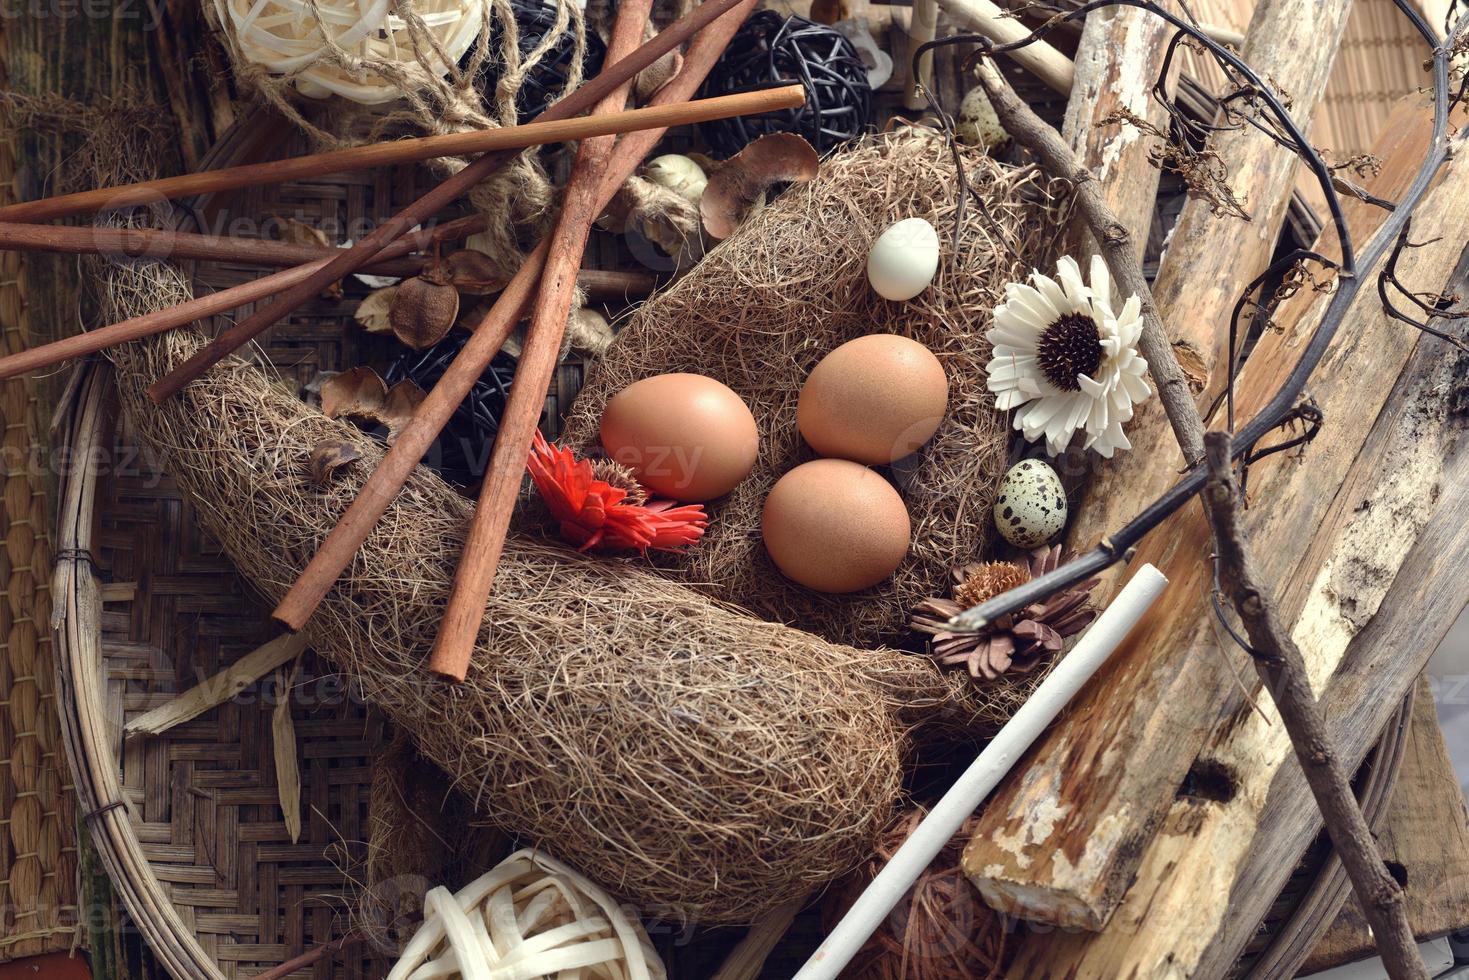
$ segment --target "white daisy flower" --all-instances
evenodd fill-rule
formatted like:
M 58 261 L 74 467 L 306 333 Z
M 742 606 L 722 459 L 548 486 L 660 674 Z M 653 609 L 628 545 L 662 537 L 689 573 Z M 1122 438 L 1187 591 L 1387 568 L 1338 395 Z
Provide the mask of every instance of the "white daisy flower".
M 1113 312 L 1111 279 L 1102 257 L 1092 256 L 1089 285 L 1083 278 L 1077 262 L 1067 255 L 1058 261 L 1057 280 L 1034 271 L 1031 284 L 1008 283 L 1004 302 L 994 310 L 994 327 L 986 334 L 994 349 L 988 368 L 988 385 L 1001 411 L 1014 410 L 1013 424 L 1030 442 L 1045 436 L 1047 451 L 1054 456 L 1063 452 L 1077 429 L 1086 431 L 1085 447 L 1109 459 L 1117 449 L 1132 449 L 1122 428 L 1133 416 L 1133 406 L 1151 395 L 1145 376 L 1149 365 L 1136 349 L 1142 328 L 1139 298 L 1129 297 L 1118 314 Z

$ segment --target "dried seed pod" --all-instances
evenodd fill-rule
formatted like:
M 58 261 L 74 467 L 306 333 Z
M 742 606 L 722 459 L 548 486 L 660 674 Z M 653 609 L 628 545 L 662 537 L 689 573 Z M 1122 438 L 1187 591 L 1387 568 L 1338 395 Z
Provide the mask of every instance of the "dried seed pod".
M 803 137 L 790 133 L 776 133 L 754 140 L 709 177 L 700 205 L 704 228 L 711 237 L 722 240 L 730 236 L 742 221 L 763 202 L 767 189 L 778 183 L 809 181 L 817 175 L 819 159 L 814 149 Z
M 459 295 L 455 287 L 447 282 L 447 278 L 428 272 L 419 276 L 403 280 L 391 302 L 388 317 L 393 332 L 399 340 L 410 347 L 420 350 L 431 346 L 439 341 L 454 324 L 459 308 Z
M 501 292 L 509 280 L 502 266 L 486 253 L 478 250 L 465 248 L 455 252 L 446 260 L 443 267 L 448 283 L 462 293 L 473 295 L 485 295 Z
M 384 380 L 371 367 L 359 366 L 335 376 L 321 386 L 322 413 L 331 418 L 346 418 L 384 425 L 388 429 L 386 440 L 390 446 L 400 431 L 412 418 L 414 413 L 426 396 L 416 383 L 408 380 L 401 381 L 389 388 Z
M 351 443 L 330 440 L 317 444 L 312 450 L 309 460 L 309 479 L 314 486 L 324 486 L 335 472 L 361 458 L 361 452 Z

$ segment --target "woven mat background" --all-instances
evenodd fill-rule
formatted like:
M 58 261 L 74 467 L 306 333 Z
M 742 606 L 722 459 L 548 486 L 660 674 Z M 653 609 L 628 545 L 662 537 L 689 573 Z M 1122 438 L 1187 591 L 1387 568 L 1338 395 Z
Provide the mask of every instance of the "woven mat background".
M 51 652 L 49 575 L 51 567 L 51 544 L 47 497 L 51 477 L 45 435 L 49 410 L 48 385 L 25 377 L 0 383 L 0 477 L 3 481 L 3 502 L 0 506 L 0 727 L 0 962 L 40 953 L 71 949 L 78 934 L 74 796 L 66 768 L 55 704 L 54 667 Z M 0 351 L 10 354 L 33 344 L 23 255 L 7 251 L 0 254 Z M 0 206 L 16 202 L 16 147 L 8 135 L 0 143 Z M 0 28 L 0 85 L 7 83 L 4 31 Z

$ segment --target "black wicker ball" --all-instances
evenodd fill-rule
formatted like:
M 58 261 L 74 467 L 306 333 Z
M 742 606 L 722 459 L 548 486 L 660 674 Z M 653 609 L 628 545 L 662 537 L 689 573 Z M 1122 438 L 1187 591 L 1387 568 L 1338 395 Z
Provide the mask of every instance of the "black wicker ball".
M 800 108 L 700 124 L 699 131 L 717 157 L 730 157 L 754 139 L 777 131 L 801 134 L 822 156 L 842 144 L 868 132 L 873 122 L 872 94 L 864 64 L 851 42 L 835 29 L 797 16 L 785 16 L 768 9 L 754 13 L 733 39 L 703 85 L 703 96 L 709 97 L 753 91 L 799 83 L 806 88 L 806 103 Z
M 495 440 L 515 371 L 516 361 L 504 353 L 494 358 L 441 432 L 436 443 L 425 456 L 424 462 L 452 484 L 463 487 L 472 486 L 482 478 Z M 408 379 L 425 391 L 433 388 L 470 336 L 465 330 L 453 330 L 440 342 L 423 351 L 408 351 L 391 363 L 383 376 L 389 385 Z
M 521 121 L 525 122 L 544 111 L 550 103 L 564 95 L 566 79 L 575 52 L 575 36 L 569 26 L 527 76 L 517 96 L 516 107 Z M 522 58 L 534 50 L 555 26 L 556 8 L 539 0 L 510 0 L 518 31 L 518 48 Z M 491 26 L 489 43 L 492 56 L 481 69 L 477 83 L 487 99 L 492 100 L 501 73 L 492 53 L 499 51 L 503 42 L 503 26 L 498 19 Z M 602 68 L 606 53 L 605 42 L 589 28 L 586 32 L 582 71 L 584 79 L 595 76 Z

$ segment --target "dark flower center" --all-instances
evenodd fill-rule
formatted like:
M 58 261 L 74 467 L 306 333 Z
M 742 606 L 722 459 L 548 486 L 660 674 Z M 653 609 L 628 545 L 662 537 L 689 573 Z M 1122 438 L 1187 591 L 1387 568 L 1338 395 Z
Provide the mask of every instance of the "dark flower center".
M 1048 326 L 1039 339 L 1037 346 L 1038 361 L 1047 379 L 1060 391 L 1074 392 L 1080 390 L 1078 376 L 1084 374 L 1094 379 L 1102 361 L 1103 350 L 1095 322 L 1091 317 L 1076 313 L 1067 313 Z

